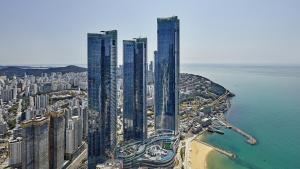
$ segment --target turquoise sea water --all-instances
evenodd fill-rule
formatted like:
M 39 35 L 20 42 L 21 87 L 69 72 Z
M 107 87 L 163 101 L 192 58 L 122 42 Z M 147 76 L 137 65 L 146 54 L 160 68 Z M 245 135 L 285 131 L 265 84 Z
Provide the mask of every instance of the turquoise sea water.
M 205 136 L 205 141 L 233 152 L 237 154 L 238 157 L 235 161 L 217 153 L 211 153 L 208 158 L 208 168 L 213 169 L 300 169 L 300 66 L 262 66 L 240 65 L 212 65 L 190 64 L 181 66 L 181 72 L 185 72 L 202 75 L 232 91 L 237 96 L 232 99 L 232 105 L 231 109 L 226 115 L 228 120 L 233 124 L 254 136 L 258 139 L 258 145 L 252 146 L 246 143 L 243 137 L 230 130 L 226 130 L 224 135 L 213 134 Z

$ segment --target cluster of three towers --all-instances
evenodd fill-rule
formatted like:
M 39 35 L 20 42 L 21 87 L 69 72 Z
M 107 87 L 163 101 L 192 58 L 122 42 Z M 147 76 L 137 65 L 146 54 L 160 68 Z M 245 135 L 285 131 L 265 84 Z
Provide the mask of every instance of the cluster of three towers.
M 117 45 L 117 30 L 112 30 L 99 33 L 88 33 L 88 94 L 89 112 L 88 157 L 88 164 L 89 168 L 95 168 L 96 165 L 106 160 L 108 156 L 113 155 L 116 145 L 117 102 L 116 93 Z M 177 118 L 179 106 L 178 102 L 179 98 L 179 70 L 180 66 L 179 61 L 179 19 L 175 16 L 167 18 L 157 18 L 157 51 L 154 52 L 155 72 L 155 99 L 154 103 L 155 117 L 155 128 L 173 130 L 176 134 L 178 131 L 178 122 Z M 124 95 L 123 114 L 124 141 L 131 140 L 144 140 L 147 136 L 147 112 L 146 108 L 147 66 L 147 38 L 138 38 L 133 40 L 124 40 L 123 43 L 123 79 L 123 90 Z

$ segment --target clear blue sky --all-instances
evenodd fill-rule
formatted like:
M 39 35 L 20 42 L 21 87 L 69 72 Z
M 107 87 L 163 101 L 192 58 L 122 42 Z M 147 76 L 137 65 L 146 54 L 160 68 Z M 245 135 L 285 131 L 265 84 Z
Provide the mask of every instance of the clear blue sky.
M 87 64 L 86 37 L 86 32 L 97 32 L 101 30 L 118 29 L 119 41 L 118 45 L 119 63 L 122 63 L 122 40 L 142 36 L 148 37 L 149 47 L 148 56 L 151 61 L 153 57 L 153 52 L 156 48 L 156 18 L 175 15 L 180 18 L 181 48 L 181 63 L 255 63 L 266 64 L 277 63 L 293 63 L 300 64 L 300 0 L 294 0 L 177 0 L 86 0 L 1 0 L 0 5 L 0 65 L 15 64 Z

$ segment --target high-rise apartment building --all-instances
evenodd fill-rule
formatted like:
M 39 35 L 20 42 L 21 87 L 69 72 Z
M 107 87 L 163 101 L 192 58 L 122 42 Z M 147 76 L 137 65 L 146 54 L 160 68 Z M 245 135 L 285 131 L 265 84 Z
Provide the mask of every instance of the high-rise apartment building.
M 48 169 L 49 167 L 49 148 L 48 150 L 49 143 L 48 139 L 49 135 L 49 122 L 48 118 L 43 117 L 40 117 L 25 121 L 21 123 L 21 127 L 23 128 L 22 153 L 22 168 L 27 169 Z
M 36 95 L 35 98 L 35 108 L 38 109 L 46 108 L 49 104 L 49 97 L 46 93 L 44 96 L 44 94 L 42 95 Z
M 123 40 L 123 53 L 124 67 L 123 71 L 124 75 L 123 82 L 124 87 L 123 110 L 123 119 L 124 137 L 124 141 L 134 140 L 139 141 L 144 140 L 147 136 L 147 111 L 146 100 L 147 92 L 146 88 L 147 80 L 147 38 L 138 38 L 134 40 Z
M 88 33 L 87 37 L 88 49 L 88 106 L 89 110 L 88 117 L 88 168 L 95 168 L 97 164 L 105 161 L 108 157 L 113 155 L 116 144 L 116 110 L 117 106 L 116 89 L 116 79 L 117 57 L 117 33 L 116 29 L 111 31 L 104 31 L 100 33 Z
M 70 159 L 72 158 L 73 154 L 74 153 L 76 149 L 75 142 L 75 128 L 74 123 L 72 119 L 68 119 L 68 120 L 65 132 L 65 158 L 69 160 Z
M 82 126 L 83 128 L 82 123 L 82 119 L 78 116 L 73 116 L 72 118 L 74 125 L 74 141 L 75 149 L 76 149 L 80 146 L 82 145 L 83 132 L 82 128 L 83 130 Z
M 82 134 L 84 139 L 86 139 L 88 134 L 88 119 L 87 108 L 86 103 L 88 103 L 84 101 L 82 105 L 80 107 L 80 111 L 79 115 L 82 122 Z
M 180 66 L 179 61 L 180 61 L 179 52 L 179 20 L 176 16 L 165 18 L 157 18 L 157 52 L 155 52 L 155 103 L 155 125 L 156 129 L 166 129 L 173 130 L 176 134 L 178 131 L 178 116 L 179 102 L 178 104 L 179 96 L 179 70 Z
M 22 157 L 20 152 L 22 151 L 22 139 L 21 137 L 17 137 L 17 138 L 9 140 L 8 146 L 9 150 L 9 166 L 13 168 L 21 168 L 22 164 L 22 160 L 21 156 Z
M 50 120 L 49 127 L 49 164 L 51 169 L 59 169 L 63 167 L 64 161 L 65 138 L 65 121 L 64 114 L 61 110 L 60 112 L 53 112 L 49 113 Z

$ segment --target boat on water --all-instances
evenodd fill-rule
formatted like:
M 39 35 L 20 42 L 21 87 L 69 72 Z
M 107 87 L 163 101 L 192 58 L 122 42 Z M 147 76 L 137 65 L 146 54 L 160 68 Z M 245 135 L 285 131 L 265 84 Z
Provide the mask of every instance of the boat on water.
M 207 129 L 207 131 L 213 133 L 217 133 L 223 135 L 224 133 L 222 130 L 214 128 L 214 127 L 209 126 Z
M 224 132 L 220 130 L 215 130 L 215 132 L 219 134 L 224 135 Z

